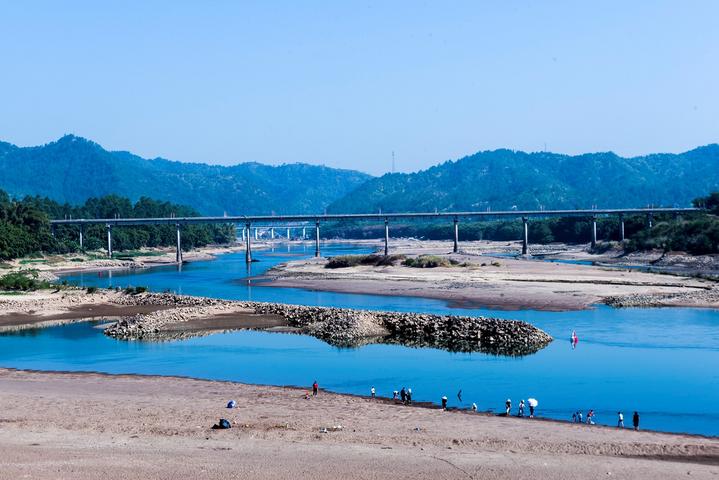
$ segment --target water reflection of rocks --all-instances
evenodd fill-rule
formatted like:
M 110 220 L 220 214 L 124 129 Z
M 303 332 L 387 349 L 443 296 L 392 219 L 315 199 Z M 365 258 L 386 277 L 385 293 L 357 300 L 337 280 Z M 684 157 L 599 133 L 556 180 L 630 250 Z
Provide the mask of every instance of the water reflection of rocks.
M 329 340 L 323 340 L 334 347 L 351 349 L 376 344 L 398 345 L 411 348 L 433 348 L 447 351 L 455 353 L 481 353 L 490 355 L 518 357 L 534 354 L 548 345 L 548 343 L 540 345 L 514 345 L 508 346 L 494 345 L 484 346 L 476 342 L 462 341 L 447 341 L 398 337 L 392 336 L 384 337 L 371 337 L 363 338 L 348 342 L 337 342 Z

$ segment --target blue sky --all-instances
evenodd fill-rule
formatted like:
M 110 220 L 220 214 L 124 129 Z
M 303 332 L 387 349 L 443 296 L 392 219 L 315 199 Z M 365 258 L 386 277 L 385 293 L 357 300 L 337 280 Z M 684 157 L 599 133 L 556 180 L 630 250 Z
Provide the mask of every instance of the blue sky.
M 719 141 L 719 1 L 607 1 L 287 2 L 159 1 L 133 2 L 0 0 L 0 139 L 21 145 L 45 144 L 68 132 L 87 137 L 110 149 L 124 149 L 148 157 L 160 156 L 176 160 L 225 164 L 253 161 L 268 163 L 304 162 L 383 173 L 390 169 L 393 150 L 398 171 L 412 171 L 481 150 L 505 147 L 530 151 L 547 150 L 569 153 L 612 150 L 626 156 L 661 151 L 676 152 Z

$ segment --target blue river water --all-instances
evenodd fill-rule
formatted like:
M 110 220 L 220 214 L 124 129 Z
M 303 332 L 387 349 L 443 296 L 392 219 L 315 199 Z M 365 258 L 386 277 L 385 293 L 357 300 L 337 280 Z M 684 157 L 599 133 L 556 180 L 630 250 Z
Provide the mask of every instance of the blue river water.
M 311 248 L 300 245 L 284 246 L 275 250 L 256 251 L 257 260 L 248 271 L 243 254 L 223 254 L 217 260 L 151 269 L 139 272 L 106 272 L 66 276 L 69 282 L 85 286 L 146 286 L 153 290 L 222 298 L 373 309 L 495 316 L 525 320 L 552 334 L 557 340 L 536 354 L 517 358 L 474 353 L 452 353 L 436 349 L 381 345 L 369 345 L 352 349 L 332 347 L 315 338 L 299 335 L 248 331 L 240 331 L 178 341 L 157 343 L 119 341 L 106 337 L 90 322 L 0 335 L 0 366 L 35 369 L 176 375 L 264 384 L 309 386 L 316 379 L 321 387 L 340 392 L 366 395 L 373 385 L 382 396 L 391 396 L 393 390 L 410 387 L 416 400 L 437 402 L 446 394 L 450 406 L 468 408 L 474 401 L 480 410 L 501 411 L 507 398 L 511 398 L 514 406 L 532 396 L 539 400 L 538 415 L 568 420 L 574 411 L 596 410 L 598 423 L 615 425 L 618 410 L 623 412 L 628 423 L 634 410 L 641 412 L 641 428 L 719 436 L 719 312 L 707 309 L 614 309 L 604 306 L 577 312 L 506 311 L 452 308 L 442 301 L 418 298 L 347 294 L 269 287 L 242 280 L 260 274 L 273 265 L 312 254 Z M 325 245 L 323 255 L 369 252 L 365 246 Z M 568 338 L 575 329 L 581 341 L 574 349 Z

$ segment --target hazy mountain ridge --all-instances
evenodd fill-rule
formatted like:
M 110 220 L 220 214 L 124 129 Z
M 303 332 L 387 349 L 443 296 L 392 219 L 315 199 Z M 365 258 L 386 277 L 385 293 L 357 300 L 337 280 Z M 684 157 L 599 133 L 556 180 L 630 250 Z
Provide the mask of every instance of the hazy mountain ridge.
M 693 199 L 719 189 L 719 145 L 712 144 L 679 154 L 657 154 L 628 158 L 621 157 L 611 152 L 585 154 L 573 156 L 546 152 L 530 153 L 505 149 L 479 152 L 455 161 L 448 161 L 425 170 L 408 174 L 394 173 L 371 179 L 328 207 L 328 211 L 350 213 L 383 211 L 387 212 L 408 211 L 491 210 L 555 208 L 583 208 L 642 207 L 647 205 L 690 206 Z
M 205 215 L 285 213 L 322 213 L 327 205 L 350 191 L 371 177 L 361 172 L 303 164 L 289 164 L 270 166 L 257 163 L 244 163 L 232 166 L 220 166 L 197 163 L 185 163 L 158 158 L 146 159 L 125 151 L 107 151 L 97 144 L 80 137 L 68 135 L 55 142 L 35 147 L 20 147 L 0 141 L 0 187 L 13 196 L 42 195 L 58 201 L 79 204 L 89 198 L 112 194 L 124 195 L 134 201 L 143 196 L 189 205 Z

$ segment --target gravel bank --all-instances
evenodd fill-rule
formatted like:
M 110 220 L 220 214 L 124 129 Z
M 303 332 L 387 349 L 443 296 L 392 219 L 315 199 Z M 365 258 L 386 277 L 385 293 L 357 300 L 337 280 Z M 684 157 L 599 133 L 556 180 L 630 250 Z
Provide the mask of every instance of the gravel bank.
M 221 314 L 236 313 L 277 316 L 283 318 L 289 326 L 337 346 L 352 346 L 370 341 L 408 344 L 415 346 L 431 346 L 456 351 L 480 351 L 508 355 L 521 355 L 535 352 L 552 341 L 551 336 L 525 322 L 482 317 L 466 317 L 396 312 L 385 312 L 253 302 L 235 302 L 206 298 L 182 296 L 171 294 L 144 294 L 135 296 L 127 295 L 114 300 L 124 305 L 155 305 L 177 307 L 150 313 L 124 317 L 106 329 L 105 334 L 120 339 L 166 339 L 169 327 L 175 324 Z M 172 338 L 178 338 L 174 332 Z M 192 332 L 196 335 L 202 332 Z

